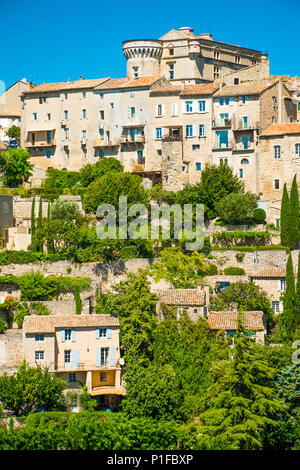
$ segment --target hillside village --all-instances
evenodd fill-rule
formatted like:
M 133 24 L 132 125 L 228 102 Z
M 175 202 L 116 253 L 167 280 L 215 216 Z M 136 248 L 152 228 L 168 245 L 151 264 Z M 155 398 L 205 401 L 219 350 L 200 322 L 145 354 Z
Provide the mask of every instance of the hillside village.
M 300 209 L 299 205 L 300 119 L 300 78 L 283 75 L 270 75 L 268 55 L 258 51 L 217 41 L 210 34 L 196 34 L 191 27 L 170 31 L 158 39 L 123 41 L 123 51 L 127 64 L 126 77 L 70 80 L 58 83 L 34 84 L 23 78 L 6 90 L 0 103 L 0 370 L 0 410 L 18 417 L 29 410 L 77 412 L 94 409 L 160 420 L 173 419 L 210 428 L 211 392 L 218 393 L 218 380 L 229 380 L 226 372 L 240 345 L 264 364 L 267 376 L 278 384 L 284 375 L 299 384 L 298 362 L 290 362 L 300 336 Z M 204 204 L 203 247 L 188 252 L 183 240 L 168 239 L 132 238 L 99 239 L 96 228 L 98 223 L 97 208 L 102 204 L 118 205 L 119 196 L 127 195 L 128 206 L 158 204 L 162 207 Z M 281 441 L 283 447 L 299 447 L 299 414 L 295 405 L 286 421 L 282 418 L 278 390 L 274 385 L 274 408 L 268 424 L 273 431 L 256 442 L 230 437 L 221 445 L 211 430 L 211 440 L 199 443 L 197 429 L 191 428 L 187 435 L 195 437 L 193 444 L 181 436 L 187 448 L 239 445 L 243 448 L 271 448 Z M 39 398 L 29 405 L 16 407 L 7 393 L 9 376 L 18 378 L 24 367 L 46 369 L 62 383 L 64 403 L 47 405 Z M 288 421 L 292 434 L 279 438 L 272 427 L 275 420 L 283 428 Z

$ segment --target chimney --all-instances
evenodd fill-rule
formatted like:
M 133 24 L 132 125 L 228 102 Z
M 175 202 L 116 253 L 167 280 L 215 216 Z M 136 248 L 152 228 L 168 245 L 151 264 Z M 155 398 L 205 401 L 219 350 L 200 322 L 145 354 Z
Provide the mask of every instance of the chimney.
M 80 80 L 84 80 L 84 77 L 82 76 L 80 76 Z

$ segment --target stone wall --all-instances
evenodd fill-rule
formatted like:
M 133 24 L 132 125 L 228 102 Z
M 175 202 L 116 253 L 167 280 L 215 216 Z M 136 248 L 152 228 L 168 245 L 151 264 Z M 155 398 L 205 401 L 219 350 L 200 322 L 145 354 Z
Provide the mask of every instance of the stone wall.
M 23 357 L 22 346 L 22 330 L 11 329 L 0 335 L 0 376 L 5 372 L 12 374 L 16 372 L 21 362 Z

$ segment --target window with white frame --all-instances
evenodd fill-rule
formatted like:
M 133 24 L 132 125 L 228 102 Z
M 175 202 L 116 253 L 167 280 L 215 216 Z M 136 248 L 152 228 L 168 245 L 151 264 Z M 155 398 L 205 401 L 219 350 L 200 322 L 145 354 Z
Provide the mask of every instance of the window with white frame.
M 186 125 L 186 137 L 192 137 L 193 135 L 193 125 Z
M 206 134 L 205 130 L 205 126 L 204 124 L 200 124 L 199 127 L 199 135 L 200 137 L 204 137 Z
M 157 139 L 161 139 L 162 137 L 162 128 L 156 128 L 155 131 L 155 138 Z
M 192 113 L 193 111 L 193 102 L 191 101 L 185 101 L 185 112 L 188 113 Z
M 44 334 L 36 334 L 35 337 L 35 341 L 38 342 L 44 341 Z
M 274 158 L 276 159 L 280 159 L 281 157 L 281 146 L 279 145 L 275 145 L 274 148 Z
M 66 341 L 71 340 L 71 329 L 69 328 L 65 329 L 64 330 L 64 340 Z
M 99 331 L 99 335 L 100 339 L 102 336 L 103 338 L 107 336 L 107 329 L 105 328 L 100 328 Z
M 71 361 L 71 350 L 64 350 L 64 362 L 66 363 L 70 363 Z
M 107 372 L 100 372 L 100 382 L 107 382 Z
M 107 347 L 100 349 L 100 365 L 103 366 L 107 365 L 108 361 L 109 348 Z
M 273 301 L 271 302 L 271 306 L 272 308 L 274 313 L 277 314 L 282 313 L 283 307 L 283 302 L 281 301 Z
M 298 157 L 300 157 L 300 143 L 296 143 L 298 144 L 295 144 L 295 155 Z
M 206 110 L 206 101 L 204 100 L 200 100 L 199 102 L 198 100 L 199 108 L 199 112 L 205 112 Z
M 64 110 L 63 114 L 64 116 L 64 120 L 68 120 L 69 118 L 69 111 L 68 110 Z
M 82 109 L 82 119 L 86 119 L 87 117 L 87 110 L 86 109 Z
M 35 360 L 44 360 L 44 351 L 35 351 Z
M 34 121 L 38 121 L 38 113 L 34 112 L 33 114 L 32 112 L 32 120 Z
M 174 79 L 174 64 L 169 64 L 169 78 L 170 80 Z
M 283 278 L 279 280 L 278 284 L 278 288 L 280 289 L 277 289 L 281 292 L 286 290 L 286 280 L 287 279 Z
M 162 116 L 163 112 L 163 108 L 161 104 L 160 104 L 158 105 L 157 106 L 157 116 Z
M 3 212 L 4 214 L 8 214 L 9 212 L 9 204 L 7 202 L 3 202 Z

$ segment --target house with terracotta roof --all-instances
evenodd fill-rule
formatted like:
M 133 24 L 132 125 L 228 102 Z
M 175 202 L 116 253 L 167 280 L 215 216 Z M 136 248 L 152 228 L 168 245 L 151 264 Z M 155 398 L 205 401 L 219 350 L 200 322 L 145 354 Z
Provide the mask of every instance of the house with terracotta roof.
M 67 381 L 69 390 L 80 389 L 83 385 L 87 386 L 88 392 L 91 396 L 95 397 L 100 405 L 107 404 L 126 393 L 121 383 L 121 364 L 119 340 L 119 318 L 109 315 L 56 315 L 43 316 L 33 315 L 25 317 L 23 325 L 23 353 L 28 364 L 32 366 L 39 365 L 48 367 L 50 371 Z
M 181 312 L 186 311 L 192 321 L 196 322 L 199 317 L 207 318 L 209 303 L 209 286 L 205 285 L 190 289 L 176 289 L 174 288 L 161 290 L 157 292 L 159 299 L 157 303 L 157 317 L 159 321 L 163 320 L 162 304 L 170 306 L 176 309 L 177 313 L 177 317 L 179 320 Z
M 262 311 L 244 311 L 241 316 L 242 321 L 244 329 L 246 334 L 253 338 L 255 342 L 263 345 L 265 341 L 266 329 L 266 324 L 264 314 Z M 236 311 L 211 311 L 208 316 L 208 323 L 210 327 L 214 330 L 218 330 L 225 331 L 227 336 L 233 336 L 233 340 L 236 333 L 238 326 L 238 319 L 239 313 Z
M 267 293 L 270 300 L 272 308 L 275 314 L 280 314 L 283 310 L 283 294 L 286 288 L 286 271 L 285 267 L 276 266 L 272 266 L 259 270 L 253 270 L 250 276 L 250 280 L 254 282 L 258 286 L 262 288 Z

